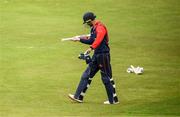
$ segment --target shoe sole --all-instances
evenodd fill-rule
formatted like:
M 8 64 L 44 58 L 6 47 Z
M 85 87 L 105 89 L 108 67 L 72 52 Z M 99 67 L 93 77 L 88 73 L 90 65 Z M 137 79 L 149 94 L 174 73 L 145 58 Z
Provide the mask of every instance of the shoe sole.
M 105 105 L 111 105 L 116 104 L 114 105 L 119 104 L 119 102 L 115 102 L 115 103 L 110 104 L 112 103 L 102 103 Z
M 119 102 L 115 102 L 114 104 L 119 104 Z
M 68 96 L 71 100 L 75 102 L 81 103 L 83 102 L 79 100 L 71 97 L 71 96 L 68 95 Z

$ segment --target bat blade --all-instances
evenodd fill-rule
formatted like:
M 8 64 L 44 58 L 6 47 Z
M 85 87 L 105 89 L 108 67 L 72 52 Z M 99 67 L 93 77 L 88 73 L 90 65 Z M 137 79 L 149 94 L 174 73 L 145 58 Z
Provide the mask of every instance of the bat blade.
M 62 38 L 61 41 L 70 41 L 74 39 L 75 38 Z
M 90 34 L 85 34 L 87 35 L 78 35 L 73 37 L 67 38 L 62 38 L 61 41 L 78 41 L 80 39 L 77 39 L 83 36 L 88 36 L 89 38 Z

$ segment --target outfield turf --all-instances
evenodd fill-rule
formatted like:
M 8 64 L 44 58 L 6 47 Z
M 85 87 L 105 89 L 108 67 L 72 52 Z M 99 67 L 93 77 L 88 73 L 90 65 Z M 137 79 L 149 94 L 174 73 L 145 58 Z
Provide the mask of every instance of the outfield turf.
M 95 117 L 104 116 L 150 116 L 154 117 L 175 116 L 180 116 L 180 0 L 0 0 L 0 117 L 48 117 L 71 116 L 82 116 L 80 117 L 91 116 Z M 74 93 L 82 72 L 86 67 L 85 61 L 80 61 L 77 57 L 79 53 L 84 51 L 89 47 L 79 43 L 67 42 L 61 43 L 60 38 L 89 33 L 89 29 L 85 29 L 82 24 L 82 14 L 87 11 L 94 11 L 99 19 L 106 24 L 109 30 L 111 51 L 111 61 L 113 69 L 113 77 L 116 83 L 117 91 L 120 101 L 120 105 L 103 105 L 102 103 L 107 99 L 104 87 L 101 80 L 99 73 L 95 76 L 91 86 L 88 90 L 83 104 L 72 103 L 67 97 L 68 93 Z M 143 75 L 127 74 L 126 69 L 132 64 L 135 66 L 139 65 L 143 67 L 145 71 Z

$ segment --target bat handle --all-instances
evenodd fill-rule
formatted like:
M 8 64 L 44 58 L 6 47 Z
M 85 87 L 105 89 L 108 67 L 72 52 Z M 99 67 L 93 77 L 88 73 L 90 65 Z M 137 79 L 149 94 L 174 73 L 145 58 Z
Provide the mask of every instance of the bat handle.
M 84 54 L 87 55 L 91 53 L 89 51 L 85 51 Z

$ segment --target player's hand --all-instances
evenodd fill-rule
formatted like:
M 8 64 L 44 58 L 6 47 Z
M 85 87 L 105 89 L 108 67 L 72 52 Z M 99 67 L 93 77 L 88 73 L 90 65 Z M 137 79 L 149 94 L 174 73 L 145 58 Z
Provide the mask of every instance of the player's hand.
M 88 48 L 85 52 L 85 54 L 89 54 L 92 50 L 92 48 Z
M 88 35 L 83 35 L 77 36 L 80 38 L 85 39 L 89 39 L 90 38 L 90 34 L 86 34 Z
M 74 36 L 76 37 L 73 37 L 72 41 L 76 42 L 79 41 L 80 41 L 80 40 L 79 36 Z
M 90 37 L 85 35 L 86 36 L 83 35 L 81 36 L 80 37 L 80 38 L 88 40 Z

